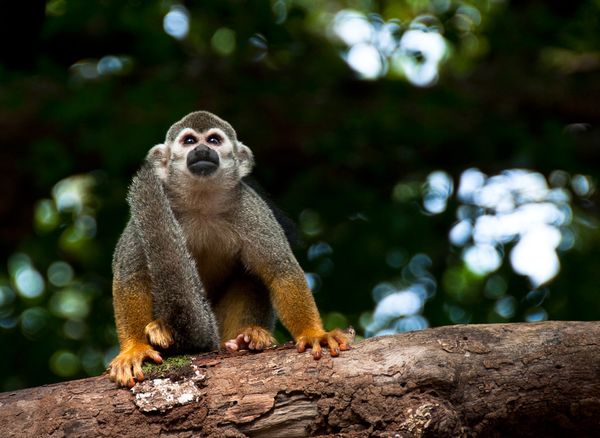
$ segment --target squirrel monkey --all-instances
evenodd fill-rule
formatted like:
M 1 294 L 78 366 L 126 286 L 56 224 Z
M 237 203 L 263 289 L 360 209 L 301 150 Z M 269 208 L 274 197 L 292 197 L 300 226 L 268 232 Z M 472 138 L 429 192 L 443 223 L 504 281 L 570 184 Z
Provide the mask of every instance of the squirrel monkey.
M 140 364 L 146 359 L 163 362 L 158 348 L 176 352 L 210 350 L 222 347 L 230 351 L 245 349 L 260 351 L 274 343 L 272 332 L 276 314 L 294 338 L 299 353 L 310 347 L 315 360 L 321 357 L 323 344 L 334 357 L 350 347 L 347 335 L 339 330 L 326 332 L 303 272 L 292 252 L 283 230 L 268 204 L 242 179 L 250 173 L 254 163 L 252 151 L 237 140 L 236 132 L 229 123 L 208 112 L 199 111 L 187 115 L 168 130 L 165 143 L 151 147 L 145 162 L 132 181 L 128 194 L 131 216 L 116 247 L 113 260 L 113 300 L 120 351 L 110 365 L 110 379 L 121 385 L 131 386 L 144 378 Z

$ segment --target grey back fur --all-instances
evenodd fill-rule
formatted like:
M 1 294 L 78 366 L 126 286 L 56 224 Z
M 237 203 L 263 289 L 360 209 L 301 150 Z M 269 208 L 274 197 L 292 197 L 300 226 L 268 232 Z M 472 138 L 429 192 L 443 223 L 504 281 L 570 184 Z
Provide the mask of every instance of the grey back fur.
M 208 302 L 195 262 L 187 247 L 183 231 L 172 210 L 161 181 L 156 174 L 150 162 L 146 162 L 133 179 L 127 198 L 130 205 L 135 234 L 144 253 L 152 285 L 153 307 L 154 317 L 163 320 L 171 328 L 175 342 L 174 349 L 178 351 L 217 349 L 219 344 L 219 338 L 216 320 Z

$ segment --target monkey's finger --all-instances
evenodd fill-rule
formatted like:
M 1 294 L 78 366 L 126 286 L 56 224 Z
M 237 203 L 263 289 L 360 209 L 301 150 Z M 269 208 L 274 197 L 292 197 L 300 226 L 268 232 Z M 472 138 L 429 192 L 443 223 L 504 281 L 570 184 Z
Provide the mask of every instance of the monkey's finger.
M 313 357 L 315 360 L 319 360 L 321 358 L 322 354 L 322 348 L 319 340 L 317 340 L 313 342 L 312 347 L 312 353 Z
M 306 340 L 302 339 L 298 341 L 296 346 L 297 350 L 299 353 L 303 353 L 306 349 Z
M 233 352 L 237 351 L 239 346 L 236 340 L 229 340 L 225 342 L 225 346 L 228 351 Z
M 335 334 L 334 336 L 335 340 L 339 343 L 339 349 L 343 351 L 346 351 L 350 349 L 351 348 L 346 339 L 345 336 L 342 336 L 338 334 Z
M 133 373 L 135 377 L 135 379 L 139 382 L 143 381 L 145 377 L 144 376 L 141 366 L 141 362 L 137 362 L 133 364 Z
M 327 336 L 326 341 L 327 339 L 327 342 L 328 348 L 332 357 L 334 357 L 339 356 L 340 348 L 337 341 L 335 340 L 333 336 Z
M 123 386 L 127 384 L 127 380 L 124 374 L 124 371 L 121 363 L 119 361 L 114 367 L 115 371 L 114 375 L 115 377 L 115 381 L 118 385 Z
M 248 348 L 249 338 L 247 341 L 246 339 L 247 337 L 248 336 L 243 333 L 241 333 L 235 338 L 235 342 L 238 344 L 238 348 L 239 350 L 243 350 Z
M 113 361 L 110 365 L 109 368 L 109 379 L 114 382 L 116 381 L 116 367 Z
M 113 381 L 117 383 L 117 384 L 121 386 L 125 383 L 123 383 L 122 375 L 119 364 L 114 364 L 116 365 L 113 365 L 112 373 Z
M 121 381 L 126 383 L 125 384 L 129 387 L 133 387 L 135 385 L 135 381 L 133 377 L 133 375 L 129 366 L 125 366 L 127 367 L 122 368 L 122 374 Z
M 145 354 L 146 354 L 146 356 L 153 360 L 156 363 L 160 364 L 164 361 L 163 360 L 161 356 L 157 351 L 153 350 L 147 350 Z
M 119 367 L 118 383 L 123 386 L 133 387 L 135 384 L 131 370 L 130 366 L 125 364 L 121 363 Z

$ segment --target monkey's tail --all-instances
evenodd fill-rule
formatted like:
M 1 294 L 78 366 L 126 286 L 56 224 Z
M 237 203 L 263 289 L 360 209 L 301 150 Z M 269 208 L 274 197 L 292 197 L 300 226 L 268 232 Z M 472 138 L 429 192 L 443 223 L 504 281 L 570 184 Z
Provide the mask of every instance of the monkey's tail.
M 138 237 L 142 243 L 152 283 L 153 305 L 154 317 L 162 319 L 172 329 L 175 342 L 174 348 L 179 351 L 218 349 L 219 340 L 216 320 L 208 302 L 202 282 L 198 273 L 195 261 L 187 247 L 183 231 L 174 215 L 162 184 L 150 163 L 146 162 L 135 176 L 130 187 L 127 199 L 130 205 L 132 217 Z

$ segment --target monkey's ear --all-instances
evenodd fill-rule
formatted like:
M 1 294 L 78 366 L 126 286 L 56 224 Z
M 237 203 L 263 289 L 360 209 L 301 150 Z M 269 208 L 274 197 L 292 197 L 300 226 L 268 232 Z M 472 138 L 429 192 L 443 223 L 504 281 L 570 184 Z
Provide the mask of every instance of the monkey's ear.
M 163 180 L 167 180 L 167 172 L 168 162 L 170 158 L 170 151 L 165 144 L 158 144 L 151 148 L 147 155 L 146 159 L 152 164 L 159 178 Z
M 238 148 L 237 155 L 239 162 L 240 176 L 243 177 L 249 175 L 254 165 L 254 159 L 253 154 L 249 147 L 238 141 Z

